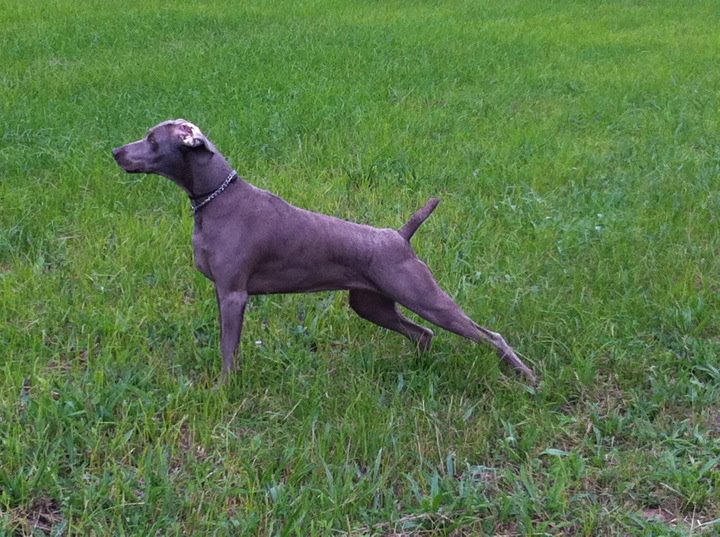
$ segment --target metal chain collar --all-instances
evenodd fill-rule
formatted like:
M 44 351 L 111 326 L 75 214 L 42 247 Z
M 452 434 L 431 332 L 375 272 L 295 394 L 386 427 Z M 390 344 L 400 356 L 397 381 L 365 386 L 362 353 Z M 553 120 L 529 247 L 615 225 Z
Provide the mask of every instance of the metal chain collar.
M 225 180 L 219 187 L 200 203 L 196 204 L 195 205 L 191 199 L 191 208 L 195 214 L 204 206 L 210 202 L 222 193 L 232 181 L 234 179 L 237 177 L 237 172 L 233 169 L 229 174 Z

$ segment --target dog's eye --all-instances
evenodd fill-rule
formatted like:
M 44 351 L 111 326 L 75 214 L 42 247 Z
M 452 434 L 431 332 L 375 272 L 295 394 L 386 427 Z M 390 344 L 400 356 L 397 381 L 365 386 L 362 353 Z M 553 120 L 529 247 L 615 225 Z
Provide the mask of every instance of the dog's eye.
M 159 147 L 158 143 L 153 135 L 149 135 L 147 139 L 153 150 L 153 151 L 157 151 Z

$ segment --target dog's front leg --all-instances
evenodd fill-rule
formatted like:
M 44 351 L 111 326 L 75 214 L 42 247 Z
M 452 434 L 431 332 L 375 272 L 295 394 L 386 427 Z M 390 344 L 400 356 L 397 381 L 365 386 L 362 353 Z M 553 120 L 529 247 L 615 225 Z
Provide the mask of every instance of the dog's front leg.
M 231 291 L 226 292 L 217 288 L 218 302 L 220 313 L 221 346 L 222 360 L 221 384 L 228 380 L 228 378 L 233 366 L 234 359 L 241 335 L 244 313 L 248 297 L 247 290 Z

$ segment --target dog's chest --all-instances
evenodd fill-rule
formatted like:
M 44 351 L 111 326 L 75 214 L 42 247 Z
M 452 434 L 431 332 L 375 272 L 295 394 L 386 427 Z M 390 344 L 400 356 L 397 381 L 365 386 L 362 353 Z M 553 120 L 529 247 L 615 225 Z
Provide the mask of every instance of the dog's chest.
M 195 264 L 199 271 L 204 274 L 208 278 L 213 280 L 209 263 L 209 254 L 206 248 L 204 248 L 201 234 L 196 231 L 193 234 L 192 242 L 193 246 L 193 255 Z

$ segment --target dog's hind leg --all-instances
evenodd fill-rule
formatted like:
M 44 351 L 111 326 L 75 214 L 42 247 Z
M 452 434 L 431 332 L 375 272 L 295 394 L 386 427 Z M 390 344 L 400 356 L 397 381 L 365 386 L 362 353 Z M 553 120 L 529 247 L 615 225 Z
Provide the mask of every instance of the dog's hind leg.
M 375 282 L 379 289 L 390 298 L 386 300 L 393 300 L 409 309 L 430 322 L 447 330 L 475 341 L 483 341 L 494 347 L 500 358 L 525 376 L 533 385 L 537 382 L 533 372 L 522 361 L 501 335 L 481 326 L 468 317 L 452 298 L 439 287 L 427 266 L 416 258 L 406 260 L 399 265 L 392 278 Z
M 351 307 L 359 316 L 380 326 L 400 333 L 415 343 L 422 353 L 430 347 L 433 335 L 432 331 L 413 322 L 405 317 L 398 311 L 397 306 L 393 300 L 376 292 L 363 290 L 350 290 L 349 295 L 349 303 Z

